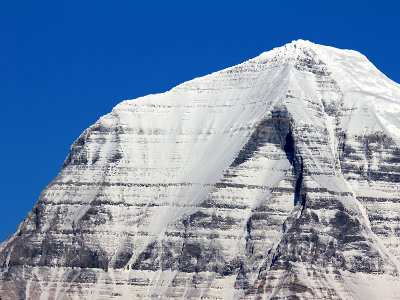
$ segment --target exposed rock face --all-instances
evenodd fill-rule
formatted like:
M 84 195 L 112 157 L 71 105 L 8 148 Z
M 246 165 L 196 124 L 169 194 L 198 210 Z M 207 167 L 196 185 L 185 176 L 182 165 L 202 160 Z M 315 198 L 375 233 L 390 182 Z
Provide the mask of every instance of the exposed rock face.
M 38 202 L 14 234 L 0 246 L 0 296 L 4 299 L 365 299 L 400 299 L 400 86 L 385 77 L 363 56 L 357 52 L 316 45 L 306 41 L 296 41 L 261 55 L 240 65 L 187 82 L 165 93 L 123 102 L 85 131 L 73 145 L 59 175 L 43 191 Z

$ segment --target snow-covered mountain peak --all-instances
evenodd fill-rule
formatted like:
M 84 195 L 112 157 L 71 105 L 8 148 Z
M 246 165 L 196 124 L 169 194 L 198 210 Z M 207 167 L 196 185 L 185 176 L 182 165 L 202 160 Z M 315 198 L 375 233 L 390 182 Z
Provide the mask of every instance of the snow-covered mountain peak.
M 355 299 L 400 299 L 399 261 L 400 255 L 399 227 L 400 200 L 399 87 L 376 69 L 364 56 L 355 51 L 338 49 L 298 40 L 262 54 L 241 64 L 184 83 L 167 92 L 124 101 L 84 132 L 74 143 L 60 173 L 43 191 L 38 202 L 14 234 L 0 246 L 0 298 L 5 299 L 154 299 L 158 298 L 195 299 Z

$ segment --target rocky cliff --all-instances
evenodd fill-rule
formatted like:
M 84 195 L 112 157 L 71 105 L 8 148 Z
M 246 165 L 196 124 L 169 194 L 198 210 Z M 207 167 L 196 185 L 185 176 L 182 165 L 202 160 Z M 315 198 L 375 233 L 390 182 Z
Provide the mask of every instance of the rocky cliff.
M 4 299 L 365 299 L 400 299 L 400 86 L 383 75 L 361 53 L 323 46 L 300 40 L 272 50 L 239 65 L 182 84 L 165 93 L 122 102 L 83 133 L 74 143 L 60 173 L 43 191 L 37 203 L 13 235 L 0 245 L 0 296 Z

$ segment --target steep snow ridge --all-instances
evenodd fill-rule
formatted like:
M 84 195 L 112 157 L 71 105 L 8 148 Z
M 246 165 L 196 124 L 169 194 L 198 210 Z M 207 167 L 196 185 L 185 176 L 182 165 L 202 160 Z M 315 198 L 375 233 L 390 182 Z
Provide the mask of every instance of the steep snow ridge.
M 400 110 L 400 85 L 394 82 L 388 78 L 382 73 L 363 55 L 358 52 L 350 50 L 340 50 L 332 47 L 322 46 L 318 46 L 318 53 L 327 64 L 330 71 L 332 71 L 332 76 L 338 84 L 344 96 L 344 102 L 346 107 L 355 109 L 353 112 L 346 129 L 351 133 L 357 134 L 360 129 L 371 132 L 375 132 L 381 130 L 396 138 L 398 143 L 400 143 L 400 121 L 398 117 Z
M 60 173 L 42 193 L 40 199 L 13 236 L 0 246 L 1 273 L 0 296 L 4 299 L 132 299 L 174 298 L 211 299 L 262 299 L 293 297 L 305 299 L 359 299 L 373 295 L 370 280 L 385 281 L 387 299 L 399 299 L 400 214 L 399 120 L 396 115 L 400 110 L 400 87 L 381 74 L 363 55 L 351 50 L 341 50 L 298 40 L 260 55 L 239 65 L 184 83 L 167 92 L 124 101 L 83 133 L 73 145 Z

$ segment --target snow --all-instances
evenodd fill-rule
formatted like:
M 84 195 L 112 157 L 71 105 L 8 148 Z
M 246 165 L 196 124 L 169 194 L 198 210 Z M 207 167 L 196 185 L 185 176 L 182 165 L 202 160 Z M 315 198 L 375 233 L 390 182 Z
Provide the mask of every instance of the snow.
M 218 244 L 224 257 L 242 257 L 246 243 L 246 224 L 256 210 L 264 205 L 271 211 L 271 226 L 259 234 L 261 243 L 255 245 L 256 251 L 266 251 L 277 246 L 283 234 L 281 224 L 291 216 L 301 217 L 301 207 L 294 207 L 293 194 L 274 194 L 275 189 L 290 190 L 293 170 L 281 146 L 270 144 L 261 145 L 250 159 L 235 167 L 232 163 L 263 119 L 271 118 L 271 112 L 280 108 L 286 109 L 291 119 L 296 142 L 296 150 L 310 174 L 304 180 L 304 186 L 310 189 L 309 195 L 319 194 L 311 190 L 323 188 L 333 194 L 341 194 L 335 198 L 363 224 L 363 234 L 374 241 L 380 255 L 399 268 L 398 257 L 388 250 L 388 241 L 381 241 L 374 233 L 368 217 L 371 209 L 356 198 L 371 195 L 387 199 L 399 196 L 399 186 L 377 182 L 372 186 L 361 180 L 349 180 L 342 175 L 338 155 L 338 131 L 344 131 L 349 138 L 350 146 L 354 137 L 384 132 L 400 145 L 400 87 L 380 72 L 360 53 L 350 50 L 342 50 L 298 40 L 260 55 L 242 64 L 186 82 L 163 94 L 156 94 L 122 102 L 82 134 L 85 139 L 84 152 L 87 157 L 87 165 L 72 164 L 65 168 L 44 193 L 41 199 L 55 209 L 64 209 L 62 223 L 57 225 L 58 230 L 68 230 L 86 215 L 94 201 L 103 201 L 102 207 L 111 214 L 106 224 L 100 223 L 94 228 L 95 234 L 86 241 L 89 246 L 99 244 L 111 258 L 123 250 L 128 242 L 132 244 L 133 255 L 126 264 L 131 266 L 151 242 L 168 240 L 166 232 L 178 226 L 179 221 L 196 212 L 203 201 L 214 198 L 225 204 L 244 208 L 228 211 L 225 216 L 238 220 L 238 226 L 219 232 Z M 173 281 L 182 274 L 175 270 L 123 270 L 98 271 L 96 289 L 89 289 L 86 299 L 102 299 L 108 288 L 117 290 L 122 299 L 130 299 L 134 287 L 138 298 L 153 298 L 174 292 Z M 342 298 L 352 297 L 362 299 L 399 299 L 399 278 L 385 274 L 376 275 L 341 273 L 343 281 L 338 281 L 332 273 L 318 282 L 308 281 L 309 286 L 318 290 L 318 284 L 328 284 Z M 219 277 L 215 272 L 200 272 L 212 285 L 196 288 L 189 283 L 179 287 L 183 297 L 206 297 L 213 295 L 226 299 L 237 299 L 244 294 L 234 288 L 236 276 Z M 47 277 L 42 274 L 41 279 L 42 299 L 51 297 L 62 298 L 69 288 L 58 284 L 67 278 L 69 269 L 60 267 Z M 316 61 L 316 71 L 325 72 L 331 82 L 321 83 L 312 71 L 302 69 L 296 64 L 302 59 L 309 59 L 309 52 Z M 128 283 L 132 278 L 149 283 L 132 287 Z M 279 280 L 285 281 L 284 275 L 279 274 L 276 289 L 267 298 L 280 291 Z M 242 187 L 218 189 L 219 183 L 228 183 Z M 340 117 L 329 113 L 331 105 L 342 112 Z M 307 271 L 300 263 L 297 271 L 307 279 Z M 317 214 L 328 219 L 333 212 L 321 210 Z M 50 210 L 45 228 L 50 229 L 53 221 Z M 27 296 L 32 289 L 32 278 L 27 283 Z M 374 158 L 371 168 L 377 168 L 379 160 Z M 359 253 L 350 251 L 344 254 L 350 257 Z M 258 273 L 247 275 L 255 280 Z

